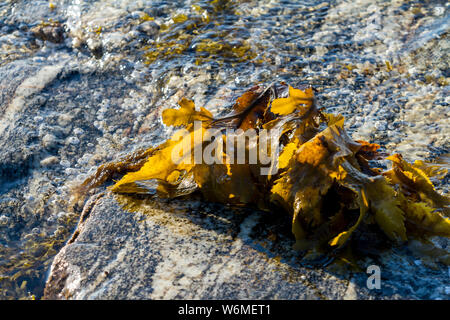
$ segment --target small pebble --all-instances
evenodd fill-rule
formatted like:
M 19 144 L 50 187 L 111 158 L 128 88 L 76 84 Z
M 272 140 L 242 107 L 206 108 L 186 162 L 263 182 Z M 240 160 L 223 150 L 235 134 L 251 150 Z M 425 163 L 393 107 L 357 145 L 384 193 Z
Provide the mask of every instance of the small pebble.
M 77 145 L 81 142 L 80 141 L 77 137 L 73 136 L 72 136 L 68 138 L 67 137 L 67 142 L 68 144 Z
M 46 166 L 50 166 L 55 164 L 58 163 L 58 158 L 55 156 L 50 156 L 46 158 L 42 160 L 41 159 L 40 165 L 46 167 Z
M 5 216 L 6 215 L 1 215 L 0 218 L 0 225 L 3 226 L 7 225 L 9 222 L 9 217 Z
M 73 117 L 71 115 L 67 114 L 61 114 L 58 118 L 58 125 L 64 127 L 68 125 L 72 122 Z
M 42 139 L 43 146 L 47 149 L 52 149 L 56 147 L 57 147 L 58 143 L 58 139 L 52 134 L 46 134 Z
M 70 166 L 70 162 L 67 160 L 61 160 L 60 163 L 60 165 L 64 167 L 68 167 Z
M 84 133 L 84 130 L 80 128 L 75 128 L 73 131 L 75 135 L 80 135 Z

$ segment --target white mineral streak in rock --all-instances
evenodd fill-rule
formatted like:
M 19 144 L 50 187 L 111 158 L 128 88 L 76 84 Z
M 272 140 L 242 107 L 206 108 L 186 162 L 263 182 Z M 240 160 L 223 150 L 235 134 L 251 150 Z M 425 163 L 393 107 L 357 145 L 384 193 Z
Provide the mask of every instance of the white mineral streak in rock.
M 203 246 L 211 246 L 211 243 L 199 243 L 195 245 L 198 252 L 192 253 L 192 243 L 187 243 L 185 247 L 178 247 L 175 251 L 171 248 L 162 252 L 163 257 L 163 261 L 159 263 L 153 276 L 153 286 L 154 290 L 151 296 L 152 299 L 172 299 L 184 291 L 188 291 L 194 281 L 198 280 L 211 285 L 214 287 L 212 295 L 217 295 L 216 291 L 220 289 L 220 285 L 228 281 L 234 276 L 241 273 L 242 269 L 247 267 L 234 257 L 238 251 L 242 249 L 243 244 L 247 241 L 251 240 L 249 235 L 253 227 L 258 223 L 259 215 L 255 213 L 247 217 L 241 225 L 240 233 L 232 243 L 228 255 L 229 259 L 224 259 L 219 263 L 211 264 L 211 259 L 204 252 Z M 199 299 L 202 292 L 189 292 L 190 299 Z M 190 252 L 189 256 L 185 252 Z
M 129 252 L 130 248 L 126 247 L 119 251 L 114 259 L 101 269 L 105 271 L 99 272 L 95 280 L 90 283 L 85 287 L 75 286 L 70 290 L 76 293 L 76 289 L 82 289 L 74 295 L 74 299 L 101 299 L 103 293 L 107 290 L 110 285 L 114 283 L 114 278 L 108 279 L 106 274 L 107 270 L 112 270 L 122 263 L 123 263 L 126 256 Z
M 348 281 L 348 286 L 343 298 L 345 300 L 355 300 L 357 299 L 356 288 L 355 290 L 356 286 L 353 278 Z
M 54 80 L 61 71 L 64 65 L 63 63 L 52 66 L 47 66 L 42 68 L 34 75 L 24 80 L 17 88 L 13 99 L 8 106 L 0 120 L 0 135 L 3 135 L 9 126 L 15 123 L 26 107 L 26 103 L 28 98 L 44 89 L 48 84 Z

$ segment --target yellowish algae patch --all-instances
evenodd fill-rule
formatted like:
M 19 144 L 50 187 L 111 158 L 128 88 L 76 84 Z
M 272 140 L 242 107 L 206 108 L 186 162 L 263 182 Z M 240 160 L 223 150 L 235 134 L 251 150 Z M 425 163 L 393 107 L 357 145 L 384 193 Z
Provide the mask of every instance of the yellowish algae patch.
M 60 227 L 51 235 L 39 234 L 24 240 L 23 249 L 20 253 L 13 255 L 9 252 L 12 250 L 7 247 L 0 245 L 0 261 L 5 261 L 5 256 L 7 262 L 0 264 L 0 297 L 20 297 L 25 300 L 34 300 L 35 296 L 29 292 L 29 286 L 38 285 L 31 282 L 39 279 L 42 272 L 42 268 L 48 268 L 58 250 L 62 247 L 71 233 L 72 229 L 78 218 L 77 214 L 66 215 L 65 227 Z
M 143 47 L 144 63 L 150 64 L 158 60 L 171 60 L 178 56 L 192 54 L 195 58 L 195 63 L 200 64 L 209 61 L 215 61 L 220 64 L 227 62 L 232 63 L 236 63 L 250 61 L 256 58 L 257 54 L 253 51 L 251 46 L 247 40 L 236 41 L 234 36 L 230 35 L 233 30 L 221 31 L 213 31 L 208 26 L 212 24 L 216 26 L 220 26 L 220 22 L 216 19 L 218 14 L 226 10 L 228 14 L 232 15 L 237 13 L 233 11 L 234 1 L 214 1 L 207 8 L 203 8 L 195 4 L 191 6 L 189 13 L 179 13 L 174 15 L 166 22 L 160 23 L 160 31 L 154 44 Z M 141 21 L 155 21 L 154 17 L 146 15 L 141 17 Z M 237 31 L 239 27 L 231 27 Z

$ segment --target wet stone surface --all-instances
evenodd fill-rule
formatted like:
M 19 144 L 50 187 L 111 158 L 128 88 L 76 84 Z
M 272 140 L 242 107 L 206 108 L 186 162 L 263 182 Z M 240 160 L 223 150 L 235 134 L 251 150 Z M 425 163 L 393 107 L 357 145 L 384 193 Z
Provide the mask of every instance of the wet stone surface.
M 382 254 L 376 262 L 382 266 L 385 287 L 378 293 L 365 288 L 366 274 L 349 272 L 339 275 L 333 270 L 304 268 L 290 249 L 290 233 L 284 232 L 285 240 L 268 251 L 258 244 L 262 235 L 255 235 L 261 215 L 251 211 L 236 217 L 227 208 L 212 222 L 197 222 L 210 219 L 203 203 L 187 208 L 178 203 L 155 207 L 153 215 L 124 211 L 108 193 L 94 205 L 77 238 L 70 244 L 63 246 L 72 236 L 83 208 L 70 206 L 71 188 L 106 161 L 115 160 L 137 149 L 155 145 L 167 139 L 171 132 L 160 121 L 161 111 L 176 104 L 180 98 L 186 97 L 220 115 L 225 114 L 236 97 L 255 84 L 285 81 L 294 86 L 313 85 L 318 91 L 318 103 L 329 112 L 342 113 L 346 118 L 346 128 L 354 138 L 380 143 L 387 153 L 401 152 L 406 159 L 437 161 L 448 167 L 449 140 L 448 4 L 443 0 L 424 4 L 418 1 L 309 1 L 300 3 L 296 1 L 75 1 L 40 1 L 8 0 L 0 3 L 0 299 L 42 297 L 49 269 L 53 261 L 45 296 L 51 298 L 340 298 L 415 298 L 448 299 L 448 267 L 438 264 L 428 265 L 402 248 Z M 436 182 L 438 191 L 448 193 L 448 176 Z
M 369 290 L 366 285 L 368 275 L 363 272 L 354 272 L 333 266 L 315 268 L 302 264 L 298 253 L 291 249 L 293 243 L 289 228 L 289 222 L 274 213 L 240 210 L 188 200 L 158 201 L 141 200 L 137 206 L 140 211 L 125 210 L 118 204 L 133 201 L 124 196 L 114 196 L 108 193 L 93 196 L 88 202 L 82 215 L 82 220 L 74 236 L 55 258 L 43 298 L 50 299 L 397 299 L 440 298 L 445 297 L 445 280 L 448 276 L 442 266 L 431 271 L 414 262 L 415 258 L 400 250 L 389 250 L 374 260 L 367 259 L 362 265 L 381 264 L 383 285 L 381 290 Z

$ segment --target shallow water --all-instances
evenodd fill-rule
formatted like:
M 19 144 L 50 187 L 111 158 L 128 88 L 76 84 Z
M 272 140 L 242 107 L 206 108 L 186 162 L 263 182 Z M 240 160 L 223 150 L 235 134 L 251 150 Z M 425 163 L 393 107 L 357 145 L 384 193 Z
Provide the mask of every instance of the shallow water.
M 0 158 L 0 298 L 28 298 L 41 295 L 46 272 L 56 252 L 69 237 L 78 217 L 67 211 L 71 185 L 81 180 L 99 164 L 141 147 L 147 147 L 166 139 L 170 132 L 162 125 L 159 117 L 162 109 L 174 106 L 181 97 L 186 97 L 218 114 L 225 114 L 233 100 L 253 85 L 285 81 L 294 86 L 313 85 L 318 91 L 318 103 L 329 112 L 342 113 L 346 118 L 346 128 L 354 138 L 379 143 L 389 153 L 401 152 L 408 160 L 418 159 L 448 163 L 450 129 L 449 124 L 449 4 L 445 1 L 192 1 L 31 1 L 9 0 L 0 2 L 0 125 L 2 158 Z M 440 191 L 448 192 L 448 176 L 437 182 Z M 51 30 L 40 34 L 32 31 L 39 26 Z

